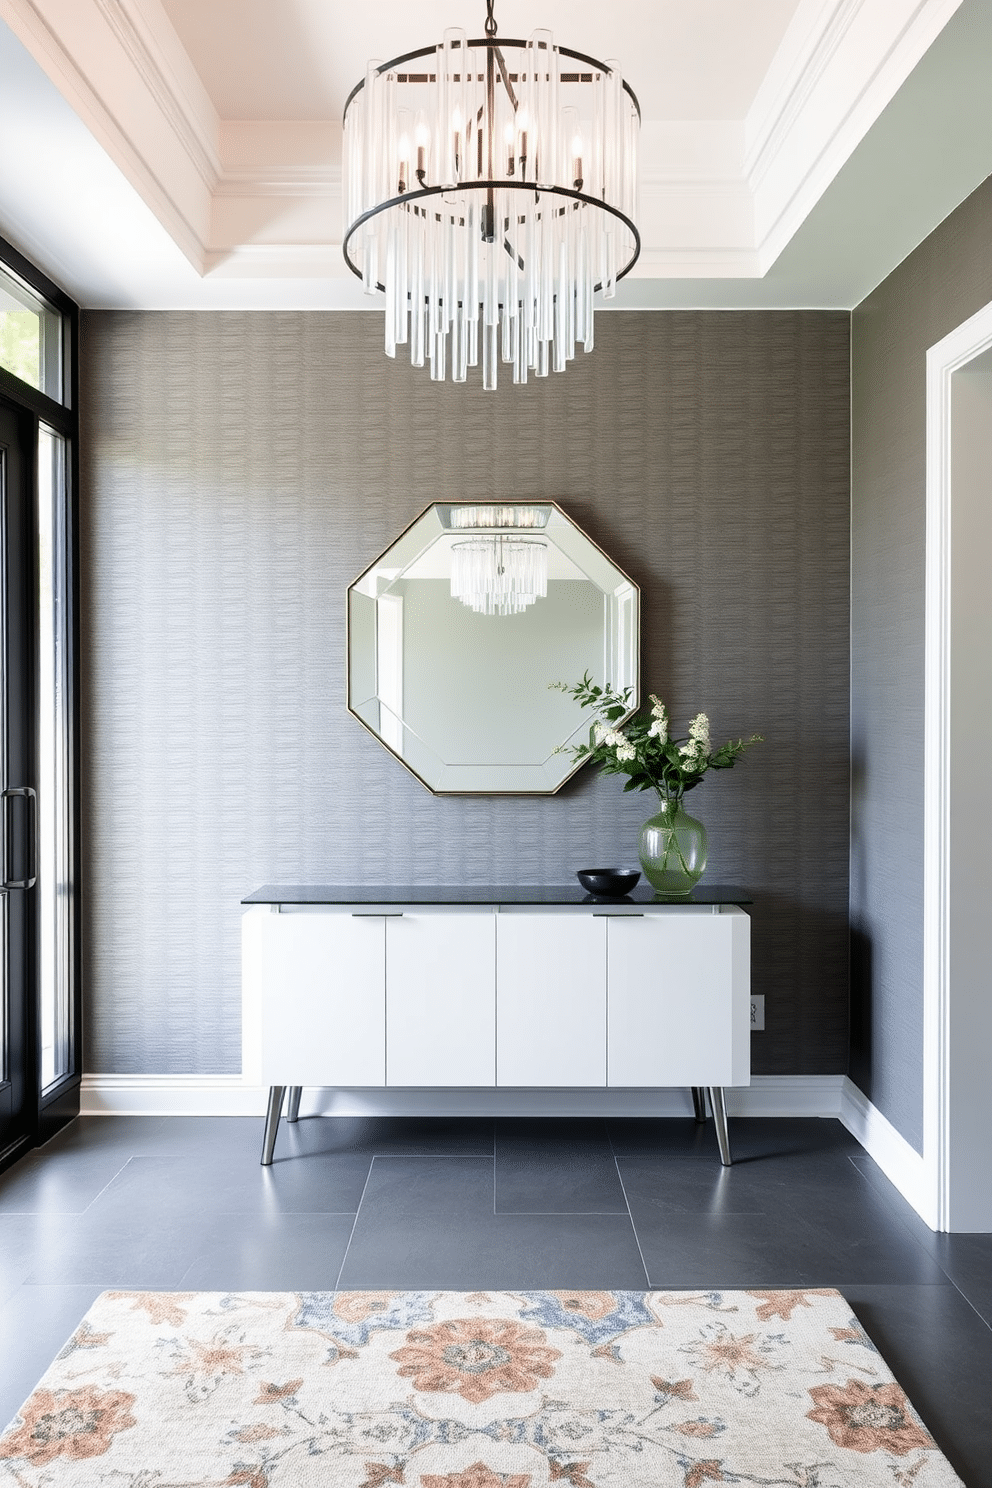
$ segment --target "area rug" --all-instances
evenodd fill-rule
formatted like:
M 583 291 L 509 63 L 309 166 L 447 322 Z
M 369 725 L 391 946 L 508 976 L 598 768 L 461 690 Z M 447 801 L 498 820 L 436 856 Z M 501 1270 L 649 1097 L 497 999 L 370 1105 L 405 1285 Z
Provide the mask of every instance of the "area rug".
M 526 1292 L 106 1293 L 97 1301 L 0 1441 L 0 1483 L 35 1488 L 414 1488 L 699 1488 L 722 1483 L 798 1488 L 929 1488 L 960 1483 L 841 1295 L 833 1290 L 737 1292 Z

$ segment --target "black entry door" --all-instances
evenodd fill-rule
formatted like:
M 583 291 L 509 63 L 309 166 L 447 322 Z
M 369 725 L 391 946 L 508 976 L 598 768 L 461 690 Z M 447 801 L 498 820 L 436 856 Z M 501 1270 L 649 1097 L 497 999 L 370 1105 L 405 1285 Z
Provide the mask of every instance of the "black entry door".
M 35 1037 L 36 981 L 35 935 L 37 850 L 37 816 L 35 799 L 33 641 L 35 632 L 34 491 L 37 434 L 34 418 L 0 400 L 0 934 L 2 941 L 0 1008 L 0 1163 L 34 1135 L 38 1109 L 38 1075 Z

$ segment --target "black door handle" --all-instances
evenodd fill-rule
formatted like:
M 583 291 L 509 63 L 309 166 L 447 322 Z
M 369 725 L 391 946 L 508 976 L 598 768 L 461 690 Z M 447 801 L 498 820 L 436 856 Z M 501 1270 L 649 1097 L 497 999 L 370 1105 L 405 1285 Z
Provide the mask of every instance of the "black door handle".
M 12 797 L 23 797 L 29 802 L 29 838 L 30 856 L 29 877 L 19 880 L 7 879 L 7 826 L 5 812 L 3 822 L 3 862 L 4 880 L 0 885 L 0 893 L 12 890 L 25 890 L 34 887 L 37 880 L 37 795 L 32 787 L 9 787 L 0 792 L 0 804 Z

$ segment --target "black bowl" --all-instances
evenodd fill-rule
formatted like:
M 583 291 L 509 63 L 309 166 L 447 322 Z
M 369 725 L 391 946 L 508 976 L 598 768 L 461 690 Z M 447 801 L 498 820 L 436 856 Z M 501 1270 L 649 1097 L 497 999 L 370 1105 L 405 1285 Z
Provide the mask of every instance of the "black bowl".
M 626 895 L 635 886 L 641 875 L 639 870 L 611 868 L 577 870 L 577 877 L 581 885 L 587 892 L 600 897 L 620 897 Z

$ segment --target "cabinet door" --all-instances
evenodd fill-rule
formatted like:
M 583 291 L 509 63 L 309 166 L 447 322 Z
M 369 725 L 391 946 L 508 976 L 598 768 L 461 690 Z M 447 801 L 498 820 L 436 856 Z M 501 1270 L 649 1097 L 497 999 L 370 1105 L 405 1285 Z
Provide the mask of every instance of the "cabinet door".
M 386 922 L 387 1047 L 386 1078 L 388 1086 L 494 1086 L 495 1080 L 495 917 L 494 913 L 448 911 L 441 913 L 409 913 Z
M 587 914 L 501 913 L 497 918 L 497 1081 L 500 1086 L 601 1087 L 606 1084 L 606 920 Z
M 256 923 L 255 944 L 265 963 L 256 981 L 260 984 L 261 1084 L 320 1086 L 382 1086 L 385 1082 L 385 997 L 384 980 L 385 920 L 380 917 L 357 917 L 348 912 L 271 912 Z
M 749 919 L 740 910 L 714 914 L 669 910 L 638 917 L 608 919 L 608 989 L 609 1085 L 616 1086 L 740 1085 L 749 1083 Z

